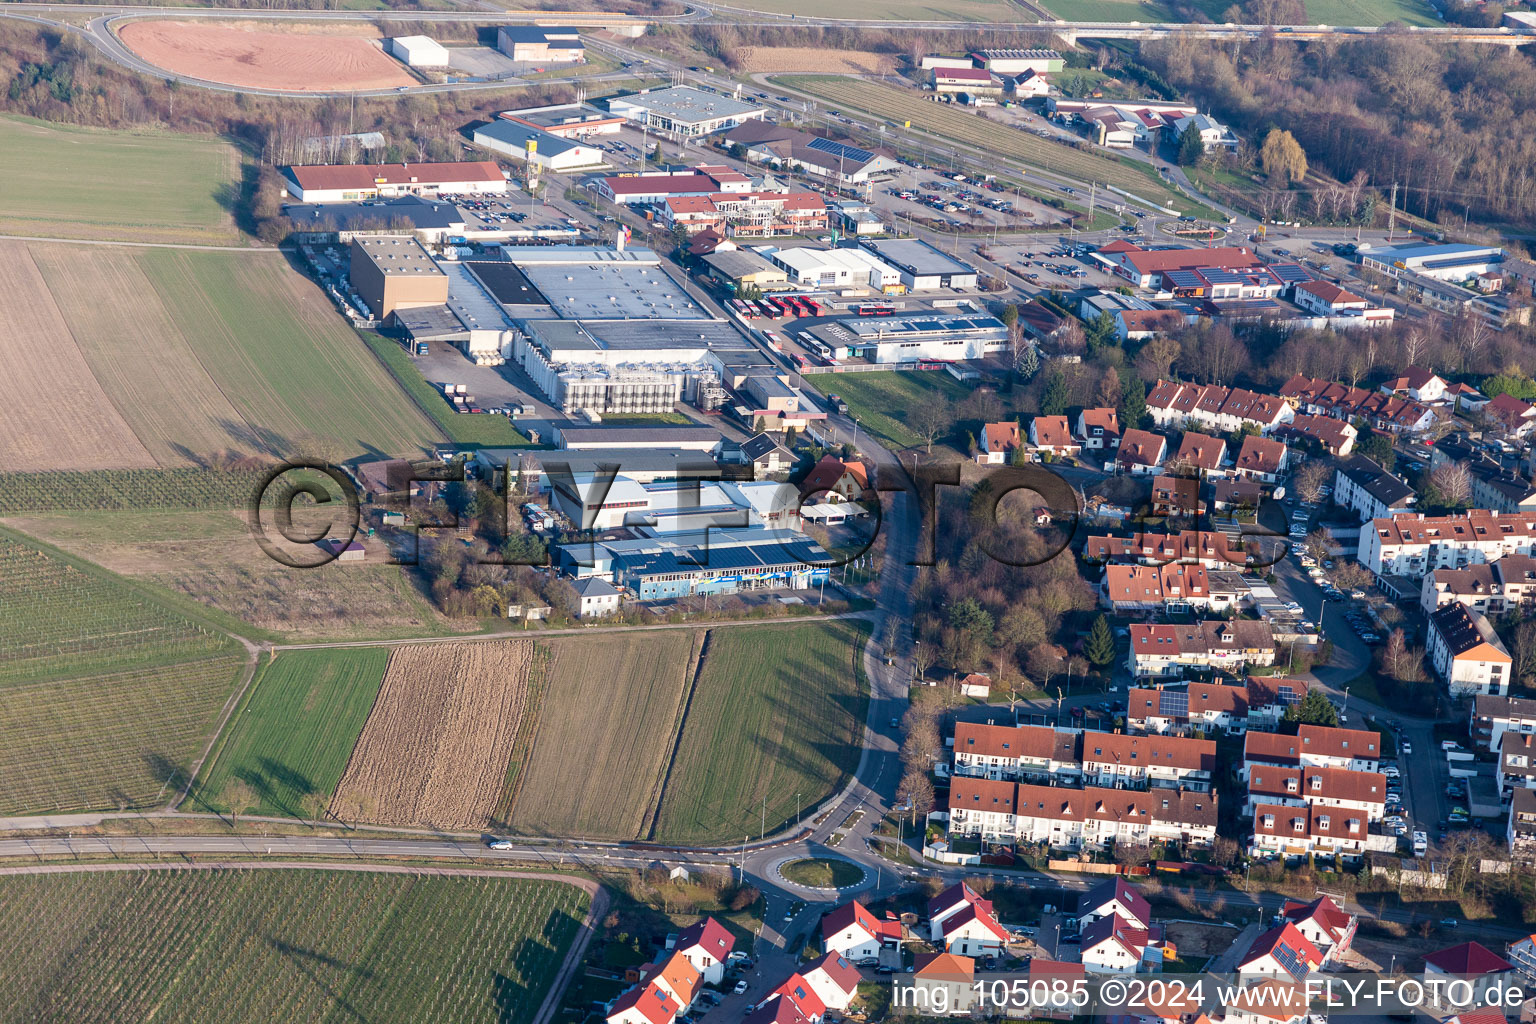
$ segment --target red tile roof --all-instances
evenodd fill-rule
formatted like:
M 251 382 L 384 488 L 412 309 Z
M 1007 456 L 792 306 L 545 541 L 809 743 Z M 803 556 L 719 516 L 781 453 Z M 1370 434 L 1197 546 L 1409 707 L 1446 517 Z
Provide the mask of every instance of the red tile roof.
M 1296 284 L 1296 290 L 1310 293 L 1328 305 L 1338 305 L 1365 302 L 1363 298 L 1331 283 L 1324 281 L 1307 281 Z
M 1387 788 L 1386 776 L 1373 772 L 1359 772 L 1341 768 L 1319 767 L 1284 767 L 1268 765 L 1255 765 L 1250 769 L 1249 794 L 1253 797 L 1291 797 L 1306 800 L 1312 798 L 1343 800 L 1360 803 L 1384 804 Z
M 1183 436 L 1179 450 L 1173 461 L 1206 471 L 1213 471 L 1219 468 L 1225 453 L 1225 442 L 1221 439 L 1188 430 Z
M 679 933 L 675 949 L 686 952 L 696 946 L 715 959 L 723 962 L 734 948 L 735 938 L 726 927 L 712 917 L 706 917 L 686 928 Z
M 1283 460 L 1287 452 L 1286 446 L 1280 441 L 1255 435 L 1248 435 L 1244 439 L 1235 464 L 1237 469 L 1255 473 L 1274 474 L 1279 472 Z
M 1119 450 L 1118 458 L 1121 463 L 1127 465 L 1155 466 L 1160 465 L 1166 452 L 1166 438 L 1148 431 L 1137 429 L 1129 429 L 1124 432 Z
M 1375 760 L 1381 757 L 1380 733 L 1375 732 L 1314 725 L 1301 725 L 1298 731 L 1297 739 L 1303 752 L 1315 755 Z
M 1506 960 L 1474 940 L 1424 956 L 1425 964 L 1437 968 L 1445 974 L 1458 975 L 1480 975 L 1513 970 L 1513 966 Z
M 1006 726 L 958 721 L 955 726 L 954 752 L 1013 759 L 1022 758 L 1034 758 L 1068 761 L 1076 761 L 1076 734 L 1044 726 Z
M 1070 446 L 1074 443 L 1066 415 L 1039 415 L 1034 418 L 1033 424 L 1036 445 L 1043 447 L 1051 447 Z

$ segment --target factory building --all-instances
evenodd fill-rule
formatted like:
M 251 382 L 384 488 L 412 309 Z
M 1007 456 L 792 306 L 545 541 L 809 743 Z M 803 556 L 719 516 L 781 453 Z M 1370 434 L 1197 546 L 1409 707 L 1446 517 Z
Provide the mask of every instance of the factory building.
M 875 318 L 852 317 L 824 323 L 802 333 L 802 338 L 809 338 L 808 346 L 836 359 L 864 359 L 874 363 L 894 363 L 974 360 L 1008 349 L 1008 329 L 997 317 L 930 311 Z
M 410 195 L 434 197 L 440 194 L 501 194 L 507 191 L 507 179 L 493 161 L 408 164 L 296 165 L 282 168 L 286 193 L 302 203 L 346 202 Z
M 513 160 L 531 162 L 535 168 L 547 172 L 570 172 L 604 166 L 604 152 L 596 147 L 553 134 L 541 128 L 512 119 L 499 119 L 472 130 L 471 139 L 476 144 Z
M 768 112 L 763 107 L 689 86 L 676 86 L 611 99 L 607 102 L 610 113 L 644 124 L 648 130 L 675 139 L 699 137 L 730 129 L 748 120 L 764 118 Z
M 1064 58 L 1058 51 L 1047 49 L 983 49 L 970 53 L 973 65 L 999 75 L 1014 75 L 1027 71 L 1044 74 L 1061 72 L 1064 68 Z
M 375 318 L 383 320 L 396 310 L 443 305 L 448 300 L 448 276 L 413 236 L 358 236 L 352 240 L 350 278 L 354 289 L 367 305 Z
M 1391 276 L 1416 275 L 1444 282 L 1460 282 L 1495 269 L 1502 264 L 1504 257 L 1503 248 L 1468 244 L 1435 244 L 1409 243 L 1400 245 L 1375 247 L 1359 253 L 1362 266 Z
M 916 291 L 949 288 L 960 290 L 974 290 L 977 286 L 977 273 L 974 268 L 919 239 L 903 239 L 865 240 L 860 243 L 865 249 L 900 272 L 901 282 L 909 290 Z
M 901 272 L 862 249 L 852 248 L 821 249 L 803 248 L 763 250 L 768 259 L 784 270 L 790 281 L 803 286 L 826 290 L 843 288 L 872 290 L 889 294 L 899 294 L 905 291 Z
M 585 62 L 584 46 L 579 37 L 579 29 L 572 27 L 526 26 L 500 26 L 497 38 L 497 49 L 515 61 L 530 63 L 556 63 L 565 64 Z

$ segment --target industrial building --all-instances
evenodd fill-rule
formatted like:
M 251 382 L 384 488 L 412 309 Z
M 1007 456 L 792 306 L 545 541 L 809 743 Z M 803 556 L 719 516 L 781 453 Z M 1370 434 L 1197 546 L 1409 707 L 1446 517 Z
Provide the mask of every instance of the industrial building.
M 584 44 L 580 41 L 578 28 L 563 27 L 510 25 L 499 27 L 496 48 L 515 61 L 530 63 L 585 63 Z
M 804 333 L 834 359 L 863 359 L 876 363 L 894 363 L 973 360 L 1007 349 L 1009 344 L 1007 327 L 997 318 L 985 315 L 930 311 L 874 318 L 851 317 L 821 324 Z
M 816 249 L 802 248 L 763 250 L 765 256 L 774 264 L 784 270 L 790 281 L 803 286 L 827 290 L 842 288 L 865 289 L 888 294 L 900 294 L 906 290 L 901 272 L 862 249 L 853 248 Z
M 700 164 L 687 173 L 653 172 L 612 176 L 599 179 L 588 186 L 600 197 L 616 204 L 641 205 L 662 203 L 669 198 L 681 196 L 711 196 L 717 193 L 747 193 L 752 191 L 752 181 L 747 175 L 723 166 Z
M 699 137 L 730 129 L 748 120 L 764 118 L 768 112 L 763 107 L 689 86 L 674 86 L 610 99 L 607 104 L 610 112 L 646 126 L 648 130 L 675 139 Z
M 1461 282 L 1494 269 L 1504 262 L 1504 250 L 1498 247 L 1467 244 L 1433 244 L 1410 243 L 1401 245 L 1374 247 L 1359 254 L 1362 266 L 1395 277 L 1412 274 L 1445 282 Z
M 561 449 L 587 451 L 595 449 L 626 450 L 672 450 L 708 453 L 719 447 L 723 435 L 715 428 L 704 426 L 677 426 L 655 425 L 633 428 L 587 427 L 564 424 L 553 427 L 555 441 Z
M 596 135 L 618 134 L 624 123 L 624 118 L 603 113 L 587 102 L 568 103 L 516 109 L 501 112 L 497 117 L 536 127 L 563 138 L 586 138 Z
M 426 68 L 446 68 L 450 61 L 449 51 L 435 40 L 425 36 L 414 35 L 391 38 L 387 40 L 387 48 L 391 54 L 408 66 Z
M 396 310 L 444 305 L 448 298 L 448 276 L 414 237 L 397 236 L 355 237 L 351 245 L 350 281 L 376 319 L 383 320 Z
M 569 172 L 603 167 L 605 154 L 599 148 L 553 134 L 543 129 L 517 120 L 499 119 L 473 129 L 471 139 L 476 144 L 513 160 L 530 162 L 534 167 L 546 172 Z
M 354 236 L 374 234 L 399 234 L 403 223 L 409 222 L 417 239 L 428 244 L 441 243 L 446 237 L 465 234 L 466 223 L 463 213 L 451 202 L 414 196 L 402 196 L 391 199 L 364 202 L 291 204 L 283 207 L 283 213 L 290 220 L 296 241 L 305 244 L 334 241 L 349 242 Z
M 808 133 L 791 127 L 753 119 L 730 130 L 721 141 L 726 147 L 742 144 L 749 160 L 772 165 L 845 184 L 864 184 L 877 174 L 888 174 L 900 166 L 890 153 L 864 149 Z
M 788 276 L 783 268 L 772 263 L 761 254 L 750 250 L 718 250 L 703 257 L 709 276 L 737 291 L 751 288 L 760 291 L 770 291 L 788 288 Z
M 665 536 L 652 536 L 559 547 L 556 553 L 561 567 L 577 577 L 598 576 L 624 588 L 638 600 L 657 600 L 699 595 L 727 595 L 746 591 L 775 589 L 806 590 L 827 581 L 831 557 L 819 544 L 794 529 L 768 528 L 750 529 L 715 529 Z
M 948 288 L 959 290 L 974 290 L 977 286 L 977 273 L 974 268 L 919 239 L 903 239 L 867 240 L 861 242 L 862 247 L 900 271 L 902 284 L 914 291 Z
M 1058 51 L 1047 49 L 985 49 L 971 52 L 970 57 L 975 67 L 982 68 L 999 75 L 1013 75 L 1028 71 L 1033 71 L 1041 74 L 1060 72 L 1064 69 L 1064 58 Z
M 458 194 L 501 194 L 507 191 L 507 179 L 493 161 L 407 164 L 295 165 L 282 168 L 286 193 L 303 203 L 347 202 L 409 195 L 434 197 L 441 193 Z

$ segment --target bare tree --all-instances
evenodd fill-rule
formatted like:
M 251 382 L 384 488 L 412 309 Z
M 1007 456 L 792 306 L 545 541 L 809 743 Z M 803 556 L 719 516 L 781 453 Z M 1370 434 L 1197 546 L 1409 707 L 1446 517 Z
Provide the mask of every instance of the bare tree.
M 926 402 L 913 411 L 909 425 L 925 444 L 927 453 L 931 455 L 934 442 L 938 436 L 944 433 L 951 424 L 950 414 L 943 404 L 938 402 Z
M 257 794 L 247 781 L 234 777 L 223 788 L 220 795 L 222 801 L 231 813 L 232 824 L 237 824 L 240 814 L 247 812 L 259 802 Z
M 1442 465 L 1431 474 L 1431 484 L 1446 504 L 1456 506 L 1466 506 L 1470 500 L 1472 491 L 1472 481 L 1470 473 L 1465 465 L 1459 462 L 1449 462 Z
M 1327 483 L 1331 474 L 1328 465 L 1321 460 L 1311 459 L 1301 465 L 1293 475 L 1293 485 L 1297 493 L 1304 501 L 1313 502 L 1320 500 L 1322 487 Z

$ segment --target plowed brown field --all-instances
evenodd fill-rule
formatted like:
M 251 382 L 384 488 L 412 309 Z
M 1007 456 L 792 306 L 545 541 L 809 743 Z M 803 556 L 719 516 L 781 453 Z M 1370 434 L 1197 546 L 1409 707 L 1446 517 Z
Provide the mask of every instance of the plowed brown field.
M 119 32 L 122 42 L 148 62 L 166 70 L 208 81 L 244 87 L 305 92 L 388 88 L 419 83 L 372 41 L 356 36 L 280 31 L 166 20 L 142 20 L 124 25 Z
M 345 820 L 360 818 L 384 824 L 446 828 L 476 828 L 485 826 L 503 785 L 518 724 L 527 707 L 529 670 L 534 646 L 531 641 L 412 644 L 392 653 L 379 696 L 355 747 L 331 805 L 332 812 Z

